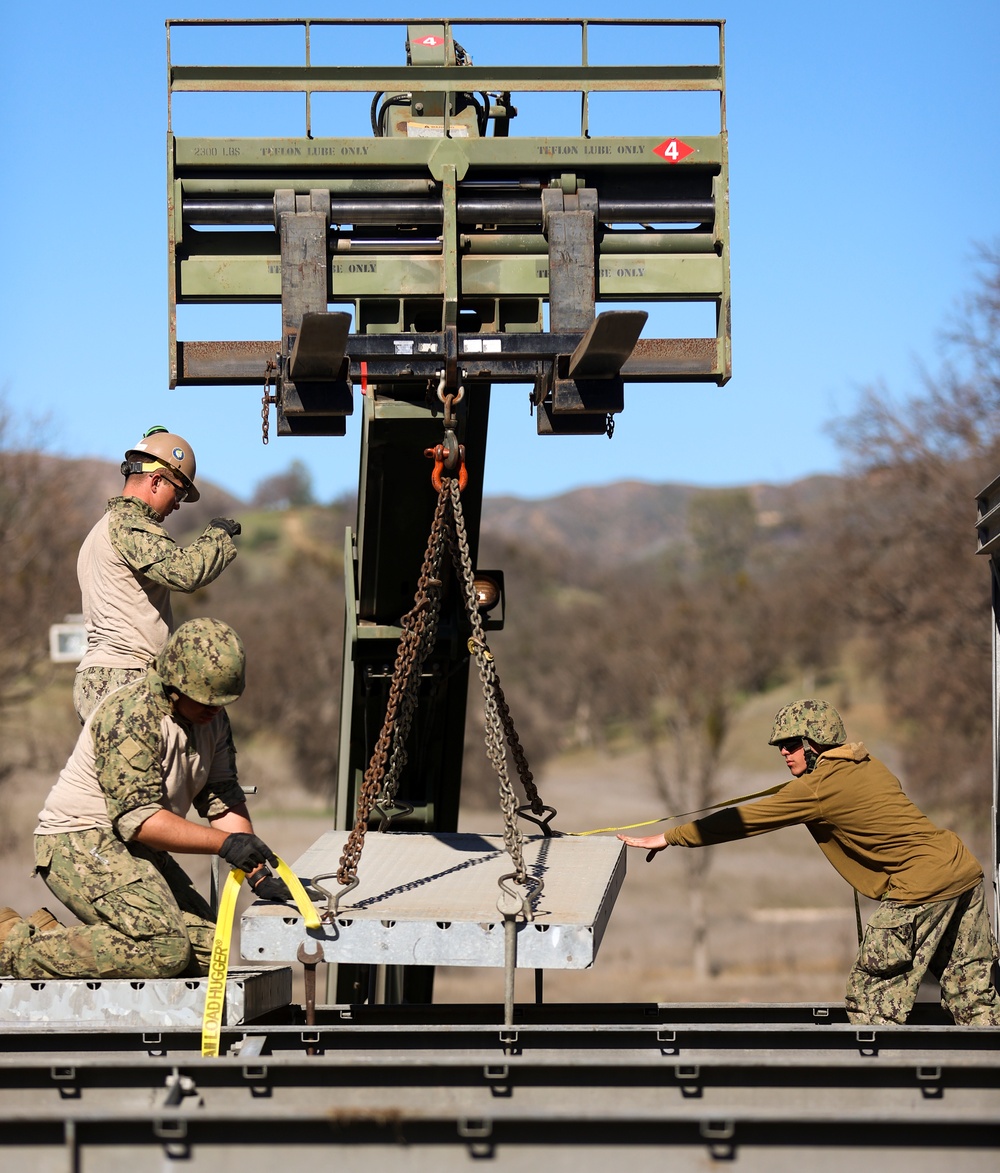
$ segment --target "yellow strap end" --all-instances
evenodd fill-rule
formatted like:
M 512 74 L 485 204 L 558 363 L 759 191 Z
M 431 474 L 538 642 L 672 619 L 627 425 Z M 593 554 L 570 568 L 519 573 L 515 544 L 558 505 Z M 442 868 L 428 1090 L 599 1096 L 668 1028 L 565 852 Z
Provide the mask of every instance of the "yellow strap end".
M 278 856 L 277 870 L 279 875 L 288 887 L 305 922 L 306 927 L 310 929 L 319 929 L 323 925 L 319 914 L 301 882 L 292 869 Z

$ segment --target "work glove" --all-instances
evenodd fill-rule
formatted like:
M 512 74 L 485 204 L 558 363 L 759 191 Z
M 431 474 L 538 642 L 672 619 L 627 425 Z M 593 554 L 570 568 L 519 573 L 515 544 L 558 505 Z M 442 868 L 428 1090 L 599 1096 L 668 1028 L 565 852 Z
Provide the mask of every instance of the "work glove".
M 235 520 L 218 517 L 212 519 L 210 523 L 210 527 L 216 527 L 222 529 L 231 537 L 235 537 L 241 533 L 241 524 Z
M 248 883 L 256 897 L 261 900 L 278 901 L 291 901 L 293 897 L 288 887 L 280 877 L 272 875 L 264 867 L 257 875 L 247 878 Z
M 257 836 L 251 833 L 230 833 L 219 848 L 218 855 L 229 863 L 233 867 L 249 873 L 265 862 L 277 867 L 277 858 L 271 849 Z

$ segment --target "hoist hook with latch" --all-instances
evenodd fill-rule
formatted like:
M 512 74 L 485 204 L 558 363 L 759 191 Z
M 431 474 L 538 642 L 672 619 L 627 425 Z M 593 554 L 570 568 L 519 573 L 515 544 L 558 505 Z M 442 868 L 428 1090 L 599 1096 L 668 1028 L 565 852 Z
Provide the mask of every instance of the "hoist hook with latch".
M 440 492 L 444 476 L 453 476 L 457 474 L 460 491 L 464 490 L 468 481 L 468 474 L 465 465 L 465 453 L 464 446 L 459 444 L 456 434 L 457 420 L 454 411 L 454 406 L 463 399 L 465 391 L 464 384 L 459 384 L 457 391 L 449 393 L 446 388 L 446 373 L 443 369 L 438 374 L 437 396 L 444 407 L 443 421 L 444 435 L 441 443 L 425 450 L 425 456 L 434 460 L 435 464 L 431 479 L 435 491 Z

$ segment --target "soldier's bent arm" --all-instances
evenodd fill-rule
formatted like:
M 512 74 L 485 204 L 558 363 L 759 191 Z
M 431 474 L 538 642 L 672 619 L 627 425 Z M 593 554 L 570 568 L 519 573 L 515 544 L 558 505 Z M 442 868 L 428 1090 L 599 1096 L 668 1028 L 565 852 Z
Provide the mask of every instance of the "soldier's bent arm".
M 145 819 L 137 828 L 133 836 L 136 841 L 157 850 L 189 854 L 217 854 L 230 831 L 222 829 L 216 824 L 208 826 L 190 821 L 161 807 Z
M 224 529 L 210 526 L 189 546 L 180 547 L 159 524 L 151 520 L 131 518 L 112 525 L 110 532 L 113 545 L 127 565 L 147 578 L 172 590 L 189 593 L 213 582 L 236 556 L 237 550 L 232 538 Z

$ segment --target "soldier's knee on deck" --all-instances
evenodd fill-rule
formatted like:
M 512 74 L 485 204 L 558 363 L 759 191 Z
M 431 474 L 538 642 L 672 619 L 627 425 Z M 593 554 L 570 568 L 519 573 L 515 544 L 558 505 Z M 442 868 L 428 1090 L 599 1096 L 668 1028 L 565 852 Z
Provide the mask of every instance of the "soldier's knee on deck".
M 182 936 L 173 934 L 154 939 L 150 944 L 152 964 L 155 971 L 152 976 L 163 978 L 175 977 L 186 969 L 190 961 L 191 945 L 186 935 Z
M 131 940 L 124 949 L 119 946 L 110 950 L 108 957 L 98 957 L 102 971 L 102 977 L 127 977 L 131 978 L 156 977 L 179 977 L 191 962 L 191 944 L 187 934 L 165 928 L 163 932 L 142 941 Z

